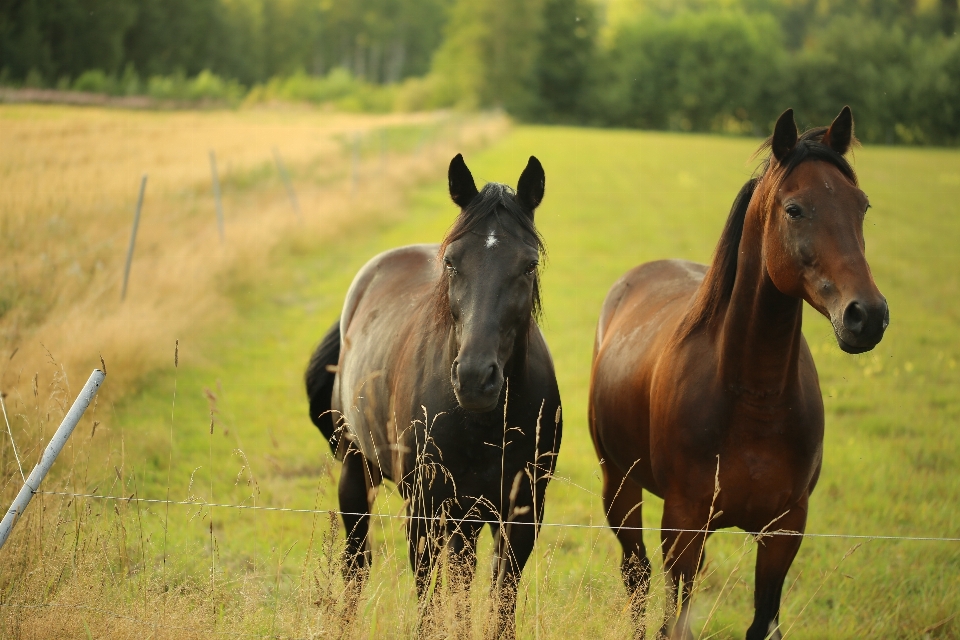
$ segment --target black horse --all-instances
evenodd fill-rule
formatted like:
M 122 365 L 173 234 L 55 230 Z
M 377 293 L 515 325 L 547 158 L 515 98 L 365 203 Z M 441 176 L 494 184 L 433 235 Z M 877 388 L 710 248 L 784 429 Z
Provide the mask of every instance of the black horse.
M 497 636 L 513 636 L 518 579 L 535 543 L 542 518 L 545 492 L 561 441 L 560 398 L 551 356 L 536 321 L 540 310 L 539 269 L 544 246 L 534 224 L 534 212 L 544 196 L 545 176 L 539 161 L 531 156 L 515 191 L 503 184 L 489 182 L 479 193 L 461 154 L 449 166 L 449 191 L 461 211 L 441 245 L 412 245 L 378 254 L 359 271 L 348 292 L 340 320 L 329 330 L 312 357 L 305 376 L 311 417 L 343 463 L 339 485 L 339 502 L 348 539 L 344 577 L 361 587 L 370 563 L 368 536 L 372 491 L 385 478 L 395 482 L 408 504 L 408 546 L 419 597 L 425 610 L 429 607 L 431 575 L 443 550 L 458 569 L 450 573 L 469 586 L 476 566 L 475 545 L 483 524 L 475 520 L 490 521 L 495 543 L 493 588 L 498 610 Z

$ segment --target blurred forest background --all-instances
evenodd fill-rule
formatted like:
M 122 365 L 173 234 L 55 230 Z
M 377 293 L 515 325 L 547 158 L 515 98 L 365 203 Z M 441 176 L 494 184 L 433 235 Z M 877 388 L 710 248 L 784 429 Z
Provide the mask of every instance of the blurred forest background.
M 866 142 L 947 145 L 960 144 L 960 42 L 957 0 L 350 0 L 3 0 L 0 4 L 0 85 L 12 88 L 59 89 L 123 95 L 146 95 L 158 100 L 243 104 L 277 101 L 331 103 L 343 110 L 381 112 L 453 107 L 468 108 L 500 107 L 521 121 L 764 135 L 783 108 L 794 107 L 802 124 L 827 122 L 847 103 L 855 109 L 859 137 Z

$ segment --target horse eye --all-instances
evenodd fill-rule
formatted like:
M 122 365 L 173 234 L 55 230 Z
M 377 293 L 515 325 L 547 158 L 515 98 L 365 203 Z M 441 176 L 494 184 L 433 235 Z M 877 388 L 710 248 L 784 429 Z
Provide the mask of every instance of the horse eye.
M 536 270 L 538 266 L 538 262 L 536 261 L 532 261 L 527 267 L 524 273 L 526 275 L 532 275 Z
M 448 258 L 444 258 L 444 264 L 447 271 L 450 276 L 455 275 L 457 272 L 456 268 L 454 267 L 452 263 Z
M 791 203 L 785 207 L 786 213 L 792 218 L 796 218 L 800 217 L 802 213 L 802 209 L 796 204 Z

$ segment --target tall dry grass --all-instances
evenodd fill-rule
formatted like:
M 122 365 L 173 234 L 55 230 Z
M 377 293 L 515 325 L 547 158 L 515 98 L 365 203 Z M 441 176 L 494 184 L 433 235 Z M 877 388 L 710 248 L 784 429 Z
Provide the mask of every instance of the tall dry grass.
M 494 638 L 496 605 L 491 589 L 492 543 L 482 535 L 472 585 L 444 554 L 433 575 L 429 608 L 417 602 L 405 552 L 404 519 L 393 517 L 404 511 L 397 495 L 385 496 L 373 518 L 384 532 L 373 541 L 374 567 L 361 593 L 341 576 L 344 544 L 341 519 L 333 512 L 297 513 L 311 522 L 309 536 L 295 542 L 307 551 L 291 555 L 292 546 L 277 545 L 269 555 L 251 563 L 221 552 L 220 543 L 232 532 L 210 526 L 210 539 L 199 546 L 168 545 L 166 531 L 196 519 L 208 522 L 221 518 L 205 503 L 165 505 L 141 501 L 137 479 L 116 468 L 117 483 L 99 486 L 92 493 L 130 498 L 100 499 L 61 494 L 88 475 L 97 477 L 101 461 L 79 447 L 69 448 L 65 476 L 38 493 L 3 552 L 0 568 L 0 637 L 16 639 L 82 637 L 94 638 L 147 637 L 156 639 L 225 637 L 286 638 Z M 646 602 L 629 602 L 622 588 L 598 589 L 580 558 L 576 569 L 584 573 L 571 581 L 554 562 L 568 536 L 583 532 L 544 530 L 535 553 L 526 566 L 520 586 L 517 611 L 518 637 L 569 637 L 571 630 L 601 638 L 627 638 L 632 632 L 630 607 L 644 610 L 642 625 L 653 634 L 670 606 L 664 597 L 662 565 L 656 562 Z M 694 588 L 695 615 L 706 626 L 751 567 L 752 540 L 747 536 L 729 557 L 708 561 Z M 31 417 L 59 405 L 65 392 L 63 377 L 58 377 L 49 394 L 32 396 Z M 821 586 L 837 572 L 838 566 L 819 578 Z M 617 575 L 616 565 L 603 566 L 606 574 Z M 247 518 L 273 517 L 253 511 Z M 252 496 L 259 492 L 252 474 Z M 84 417 L 86 428 L 96 416 Z M 660 550 L 649 549 L 656 561 Z M 600 531 L 586 533 L 599 539 Z
M 503 116 L 436 113 L 381 116 L 357 116 L 298 109 L 155 113 L 61 107 L 0 106 L 0 384 L 24 471 L 28 473 L 91 368 L 106 360 L 109 379 L 80 427 L 90 433 L 109 420 L 108 401 L 129 392 L 145 374 L 169 360 L 175 340 L 210 327 L 234 314 L 234 302 L 268 265 L 278 247 L 324 242 L 350 229 L 402 216 L 408 189 L 443 174 L 451 156 L 483 145 L 501 135 L 509 125 Z M 149 632 L 154 637 L 189 637 L 220 633 L 326 635 L 342 626 L 343 591 L 333 549 L 339 543 L 327 522 L 317 527 L 317 552 L 306 556 L 297 587 L 281 587 L 279 567 L 274 578 L 236 567 L 197 569 L 191 558 L 160 550 L 156 530 L 145 532 L 140 502 L 98 502 L 39 494 L 4 549 L 0 583 L 0 637 L 129 637 Z M 103 458 L 85 442 L 68 448 L 46 488 L 77 486 L 80 475 L 102 473 Z M 120 301 L 120 285 L 141 174 L 149 175 L 126 300 Z M 21 481 L 12 447 L 4 441 L 0 498 L 8 505 Z M 225 215 L 225 243 L 218 238 L 208 152 L 216 151 Z M 301 215 L 294 212 L 274 161 L 275 148 L 292 177 Z M 120 464 L 118 490 L 130 485 Z M 264 606 L 263 598 L 274 598 L 275 606 Z
M 496 137 L 507 125 L 501 116 L 463 117 L 442 113 L 378 116 L 358 116 L 299 109 L 159 113 L 61 107 L 2 105 L 0 109 L 0 386 L 5 393 L 29 395 L 35 371 L 41 371 L 40 388 L 52 383 L 39 364 L 55 356 L 67 383 L 82 380 L 103 355 L 111 374 L 104 392 L 115 397 L 168 356 L 171 344 L 183 334 L 223 319 L 232 312 L 228 294 L 263 269 L 278 241 L 293 234 L 305 241 L 329 239 L 366 216 L 399 211 L 406 188 L 439 174 L 452 154 Z M 140 176 L 149 175 L 126 301 L 119 301 L 122 273 Z M 218 242 L 208 151 L 216 151 L 226 220 L 226 242 Z M 285 194 L 271 153 L 277 148 L 291 173 L 303 215 L 299 222 Z M 360 156 L 360 179 L 355 188 L 351 178 L 352 144 L 356 138 L 367 151 Z M 391 149 L 391 131 L 417 136 L 417 144 Z

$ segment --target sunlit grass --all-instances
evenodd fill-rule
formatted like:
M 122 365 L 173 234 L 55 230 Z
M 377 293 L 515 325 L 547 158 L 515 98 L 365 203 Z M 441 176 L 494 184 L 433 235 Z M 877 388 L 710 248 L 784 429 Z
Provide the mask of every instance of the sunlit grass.
M 180 368 L 173 369 L 174 333 L 154 346 L 168 362 L 132 394 L 97 409 L 112 414 L 110 424 L 91 437 L 90 417 L 61 465 L 74 471 L 62 477 L 62 487 L 105 494 L 162 498 L 311 509 L 335 509 L 337 466 L 306 414 L 302 375 L 310 351 L 339 312 L 344 292 L 357 269 L 377 251 L 401 244 L 439 240 L 457 212 L 446 195 L 443 165 L 436 163 L 434 181 L 405 204 L 392 199 L 383 206 L 397 213 L 341 226 L 335 238 L 310 231 L 283 237 L 252 272 L 229 277 L 226 299 L 241 311 L 180 341 Z M 808 532 L 960 537 L 960 444 L 956 426 L 960 408 L 958 268 L 960 264 L 960 153 L 867 147 L 856 152 L 856 166 L 872 204 L 866 228 L 867 255 L 879 287 L 890 302 L 892 324 L 879 348 L 862 356 L 845 356 L 835 345 L 827 321 L 810 311 L 804 329 L 817 361 L 827 412 L 824 470 L 812 501 Z M 744 139 L 521 126 L 489 150 L 466 156 L 475 177 L 514 183 L 530 153 L 539 156 L 547 173 L 547 196 L 536 218 L 550 251 L 543 284 L 546 333 L 560 378 L 566 426 L 557 474 L 547 496 L 546 522 L 603 526 L 597 461 L 586 430 L 585 402 L 596 313 L 609 285 L 628 267 L 663 256 L 708 260 L 734 195 L 753 169 L 746 163 L 757 142 Z M 296 636 L 334 632 L 340 604 L 319 597 L 314 575 L 323 576 L 327 516 L 159 504 L 92 502 L 116 541 L 121 520 L 127 545 L 86 566 L 107 585 L 98 605 L 130 617 L 162 621 L 164 584 L 182 586 L 184 598 L 169 605 L 172 618 L 201 629 Z M 808 537 L 787 579 L 781 620 L 789 638 L 953 638 L 960 628 L 960 555 L 959 543 L 874 541 Z M 521 636 L 623 638 L 631 629 L 618 571 L 619 547 L 608 529 L 546 528 L 524 574 L 518 611 Z M 416 604 L 400 519 L 403 504 L 388 484 L 376 503 L 374 569 L 351 628 L 359 637 L 410 636 L 416 628 Z M 754 543 L 738 534 L 717 534 L 708 542 L 706 571 L 694 603 L 694 632 L 702 637 L 741 638 L 752 617 Z M 479 637 L 488 621 L 483 604 L 489 581 L 490 538 L 484 533 L 473 599 L 474 636 Z M 84 590 L 58 591 L 45 576 L 29 596 L 43 602 L 84 602 Z M 5 609 L 7 625 L 16 620 L 26 637 L 42 635 L 44 617 L 33 613 L 15 618 Z M 651 587 L 650 628 L 657 627 L 663 590 L 658 576 Z M 43 496 L 50 510 L 86 508 L 87 501 Z M 658 526 L 662 503 L 651 496 L 644 508 L 645 525 Z M 39 521 L 21 532 L 20 549 L 37 548 Z M 650 531 L 645 541 L 659 567 L 658 534 Z M 47 566 L 36 554 L 29 570 L 34 577 Z M 104 577 L 124 567 L 128 578 L 112 583 Z M 162 564 L 164 523 L 168 523 L 166 570 Z M 86 618 L 107 626 L 110 616 Z M 93 525 L 80 539 L 96 539 Z M 26 386 L 25 408 L 35 405 Z M 44 408 L 23 413 L 42 417 Z M 3 594 L 18 593 L 4 582 Z

